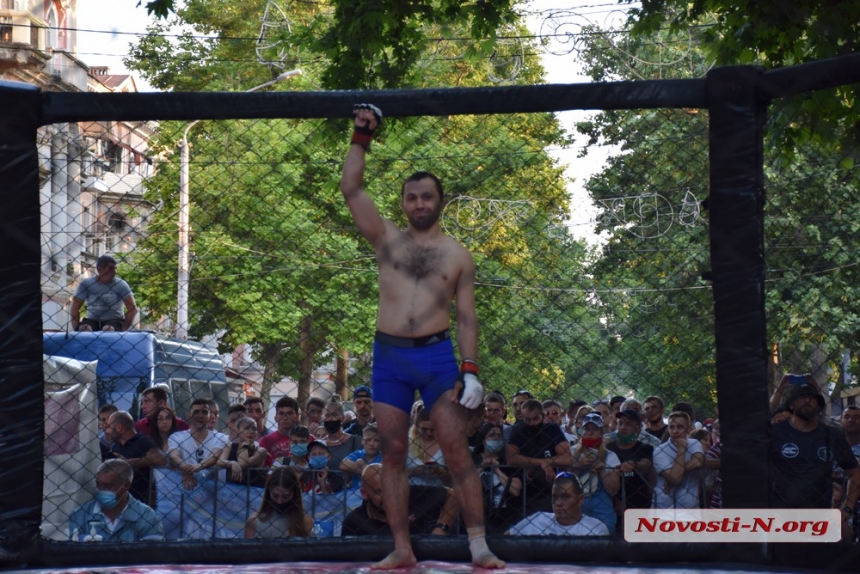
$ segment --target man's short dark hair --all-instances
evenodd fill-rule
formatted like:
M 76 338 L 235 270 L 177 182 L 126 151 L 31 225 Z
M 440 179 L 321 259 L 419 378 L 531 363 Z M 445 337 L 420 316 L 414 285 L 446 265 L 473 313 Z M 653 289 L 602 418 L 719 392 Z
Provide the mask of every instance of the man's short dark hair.
M 211 399 L 206 398 L 202 397 L 198 397 L 191 402 L 191 406 L 192 410 L 195 405 L 205 406 L 208 411 L 211 404 Z
M 308 427 L 298 425 L 293 427 L 290 431 L 289 436 L 299 438 L 308 438 L 309 440 L 310 435 Z
M 113 404 L 108 404 L 103 406 L 98 410 L 99 414 L 107 413 L 112 414 L 116 412 L 119 410 L 117 406 Z
M 438 177 L 432 173 L 427 171 L 418 171 L 406 178 L 403 183 L 401 191 L 401 198 L 404 194 L 406 184 L 410 182 L 416 182 L 428 178 L 433 181 L 440 195 L 440 199 L 444 200 L 444 193 L 442 184 Z
M 525 411 L 527 410 L 531 412 L 538 411 L 543 412 L 543 407 L 541 402 L 535 399 L 530 399 L 522 403 L 521 410 Z
M 688 414 L 691 421 L 695 420 L 695 412 L 693 407 L 690 403 L 684 402 L 679 402 L 672 407 L 671 412 L 684 412 Z
M 300 408 L 298 403 L 296 399 L 288 396 L 284 396 L 277 401 L 275 406 L 276 410 L 282 408 L 292 408 L 296 413 L 300 413 Z
M 587 405 L 586 401 L 582 399 L 574 399 L 569 402 L 568 409 L 570 411 L 575 412 L 582 406 Z
M 620 395 L 616 395 L 611 398 L 609 402 L 610 407 L 618 403 L 623 403 L 626 399 L 626 397 Z
M 662 398 L 655 395 L 646 397 L 643 401 L 642 405 L 649 402 L 656 402 L 659 406 L 661 410 L 665 410 L 665 404 Z
M 486 395 L 484 399 L 484 403 L 491 402 L 499 403 L 503 406 L 506 406 L 506 402 L 504 398 L 501 394 L 495 392 L 491 392 Z
M 324 410 L 325 406 L 325 401 L 318 397 L 312 397 L 308 399 L 306 405 L 306 409 L 313 405 L 319 407 Z
M 159 386 L 146 388 L 142 393 L 143 397 L 148 394 L 152 394 L 154 399 L 155 399 L 156 403 L 164 401 L 166 403 L 168 399 L 168 394 L 166 390 Z
M 251 396 L 252 397 L 247 397 L 244 402 L 244 404 L 246 407 L 251 404 L 255 404 L 258 403 L 263 404 L 263 400 L 261 397 Z
M 235 413 L 243 413 L 243 414 L 247 413 L 247 407 L 243 404 L 238 403 L 229 406 L 227 412 L 228 416 Z
M 97 269 L 102 268 L 109 265 L 117 266 L 117 261 L 112 256 L 108 255 L 101 255 L 97 260 L 96 265 Z

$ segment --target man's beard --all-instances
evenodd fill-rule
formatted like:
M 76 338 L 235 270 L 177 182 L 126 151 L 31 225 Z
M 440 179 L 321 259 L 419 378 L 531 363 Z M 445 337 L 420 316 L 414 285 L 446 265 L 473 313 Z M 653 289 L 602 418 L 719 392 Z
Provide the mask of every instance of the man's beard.
M 430 229 L 438 220 L 442 210 L 441 204 L 439 207 L 421 218 L 415 218 L 407 214 L 407 218 L 411 226 L 416 230 L 423 231 Z
M 373 503 L 368 499 L 367 502 L 370 507 L 373 511 L 375 513 L 383 517 L 386 517 L 386 513 L 384 508 L 380 506 L 378 506 Z
M 818 414 L 818 410 L 816 407 L 806 406 L 802 406 L 802 407 L 794 409 L 794 415 L 807 422 L 812 421 Z

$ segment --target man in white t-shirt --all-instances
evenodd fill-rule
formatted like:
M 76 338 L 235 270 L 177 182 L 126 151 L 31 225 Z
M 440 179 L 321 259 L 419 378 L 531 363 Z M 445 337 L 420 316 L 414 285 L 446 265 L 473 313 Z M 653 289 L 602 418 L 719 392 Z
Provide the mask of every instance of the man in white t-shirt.
M 670 414 L 668 418 L 668 427 L 669 439 L 654 450 L 653 465 L 658 477 L 654 494 L 654 508 L 699 508 L 699 469 L 703 466 L 705 456 L 700 442 L 688 437 L 691 426 L 690 416 L 686 412 L 677 411 Z
M 576 536 L 607 536 L 611 533 L 603 522 L 595 518 L 583 515 L 582 508 L 584 498 L 582 486 L 575 474 L 565 472 L 557 474 L 552 487 L 552 502 L 553 512 L 537 512 L 525 518 L 511 528 L 508 533 L 514 535 L 553 535 Z
M 173 467 L 179 469 L 182 474 L 182 483 L 185 488 L 190 489 L 196 486 L 198 473 L 215 465 L 222 450 L 228 442 L 225 434 L 212 432 L 207 428 L 210 420 L 210 406 L 209 399 L 199 398 L 192 402 L 188 421 L 190 426 L 189 430 L 176 432 L 168 437 L 168 456 Z

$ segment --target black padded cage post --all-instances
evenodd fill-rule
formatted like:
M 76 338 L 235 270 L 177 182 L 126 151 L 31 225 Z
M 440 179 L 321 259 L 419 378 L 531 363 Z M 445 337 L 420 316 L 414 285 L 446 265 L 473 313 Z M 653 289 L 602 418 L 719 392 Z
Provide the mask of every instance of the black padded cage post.
M 0 221 L 0 239 L 4 252 L 0 262 L 0 384 L 3 396 L 0 408 L 0 446 L 5 454 L 0 476 L 0 558 L 15 563 L 19 553 L 37 545 L 40 535 L 42 497 L 44 409 L 41 328 L 40 246 L 39 169 L 36 138 L 42 103 L 40 91 L 30 85 L 1 81 L 0 86 Z
M 762 70 L 754 67 L 727 67 L 713 70 L 708 75 L 709 121 L 710 187 L 708 200 L 715 326 L 717 390 L 724 453 L 720 463 L 722 472 L 734 480 L 723 482 L 724 508 L 757 508 L 769 497 L 768 470 L 767 443 L 769 415 L 767 381 L 767 361 L 764 270 L 764 197 L 763 144 L 766 103 L 759 98 L 757 87 Z

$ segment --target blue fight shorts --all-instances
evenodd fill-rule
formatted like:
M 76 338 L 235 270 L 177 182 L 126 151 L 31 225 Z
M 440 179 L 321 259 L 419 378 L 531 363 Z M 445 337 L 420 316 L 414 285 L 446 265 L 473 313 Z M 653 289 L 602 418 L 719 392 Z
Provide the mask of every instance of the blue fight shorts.
M 410 338 L 396 337 L 377 331 L 374 346 L 372 374 L 374 400 L 393 406 L 409 414 L 415 399 L 415 390 L 419 391 L 425 407 L 429 411 L 438 399 L 446 392 L 454 388 L 459 375 L 459 371 L 449 333 L 447 330 L 437 334 L 414 339 Z

